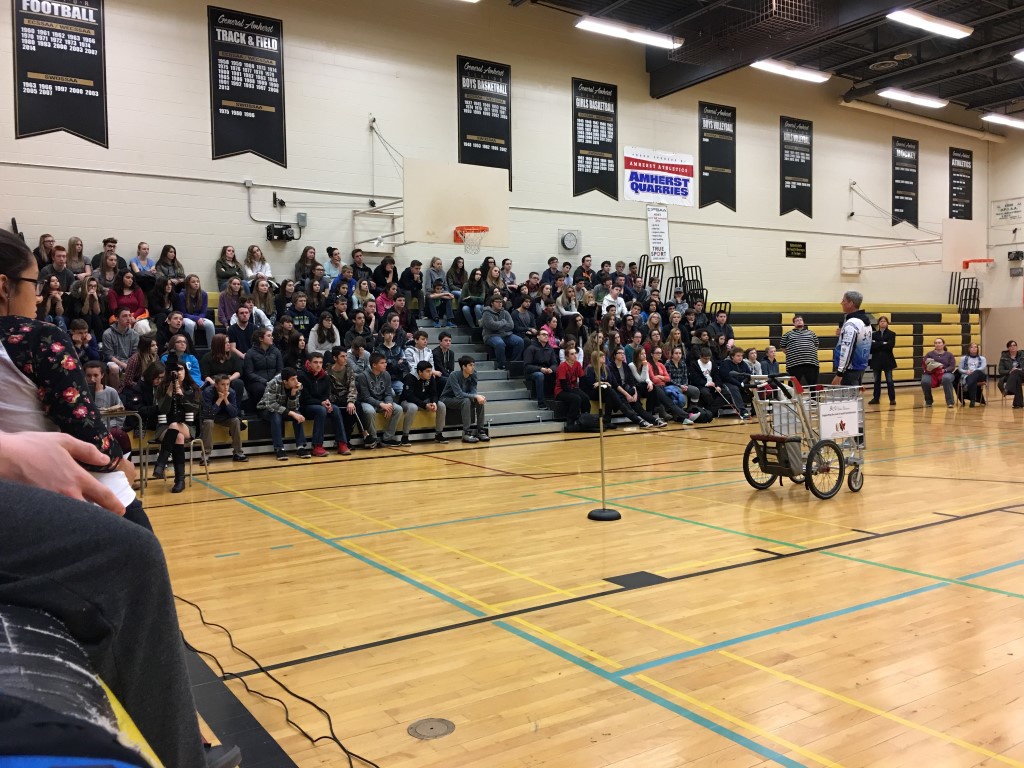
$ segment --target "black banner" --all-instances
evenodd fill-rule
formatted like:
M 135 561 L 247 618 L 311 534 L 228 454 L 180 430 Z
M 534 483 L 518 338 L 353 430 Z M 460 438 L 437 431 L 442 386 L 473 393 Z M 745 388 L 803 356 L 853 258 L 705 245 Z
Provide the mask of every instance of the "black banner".
M 615 200 L 619 199 L 618 183 L 617 86 L 609 84 L 574 78 L 572 82 L 573 108 L 573 195 L 577 196 L 596 190 Z
M 699 101 L 700 139 L 699 160 L 701 177 L 699 188 L 699 204 L 701 208 L 720 202 L 731 210 L 736 211 L 736 108 Z
M 15 70 L 15 137 L 19 139 L 63 130 L 101 146 L 109 147 L 106 105 L 104 13 L 102 0 L 75 0 L 74 4 L 64 2 L 33 0 L 13 0 L 13 23 Z
M 919 141 L 893 136 L 892 141 L 892 226 L 905 221 L 917 228 L 919 223 L 918 214 L 919 180 L 918 176 L 919 164 Z
M 507 169 L 509 173 L 509 188 L 512 189 L 511 126 L 511 70 L 508 65 L 457 56 L 457 72 L 459 112 L 459 163 Z
M 795 210 L 813 219 L 812 169 L 813 165 L 813 125 L 811 121 L 782 116 L 780 120 L 780 216 Z
M 953 147 L 949 147 L 949 218 L 954 219 L 973 220 L 973 151 Z
M 282 166 L 287 167 L 284 76 L 283 69 L 283 26 L 281 20 L 216 7 L 208 6 L 212 135 L 212 155 L 214 160 L 250 152 Z

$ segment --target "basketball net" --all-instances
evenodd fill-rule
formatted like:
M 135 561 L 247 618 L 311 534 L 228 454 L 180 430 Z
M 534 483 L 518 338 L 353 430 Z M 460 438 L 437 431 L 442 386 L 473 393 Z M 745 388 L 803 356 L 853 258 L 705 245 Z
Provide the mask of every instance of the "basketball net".
M 460 226 L 455 228 L 455 242 L 462 242 L 464 245 L 464 252 L 468 255 L 476 255 L 480 253 L 482 242 L 490 228 L 483 226 Z

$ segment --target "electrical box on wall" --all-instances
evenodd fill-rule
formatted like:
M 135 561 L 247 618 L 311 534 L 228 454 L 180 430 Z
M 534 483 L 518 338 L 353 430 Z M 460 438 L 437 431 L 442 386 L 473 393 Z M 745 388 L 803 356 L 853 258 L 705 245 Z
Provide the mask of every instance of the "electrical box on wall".
M 580 255 L 582 248 L 581 230 L 571 229 L 558 229 L 558 252 L 562 255 Z

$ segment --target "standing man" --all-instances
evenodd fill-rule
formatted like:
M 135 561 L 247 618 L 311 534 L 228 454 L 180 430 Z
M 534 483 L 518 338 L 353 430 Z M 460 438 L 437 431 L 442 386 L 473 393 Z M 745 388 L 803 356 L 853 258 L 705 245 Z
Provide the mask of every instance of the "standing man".
M 842 297 L 841 304 L 845 317 L 834 353 L 834 375 L 832 385 L 859 386 L 870 357 L 872 328 L 868 317 L 860 308 L 863 296 L 857 291 L 848 291 Z
M 818 339 L 815 333 L 807 328 L 801 315 L 797 314 L 792 317 L 793 328 L 781 337 L 779 345 L 786 353 L 786 366 L 787 374 L 805 386 L 817 385 L 819 376 Z

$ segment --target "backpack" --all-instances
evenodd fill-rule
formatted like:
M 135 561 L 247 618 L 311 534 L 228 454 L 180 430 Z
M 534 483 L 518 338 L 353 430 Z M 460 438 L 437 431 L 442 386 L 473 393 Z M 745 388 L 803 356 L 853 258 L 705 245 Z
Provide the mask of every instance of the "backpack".
M 585 413 L 580 415 L 572 431 L 596 433 L 600 431 L 600 416 Z

